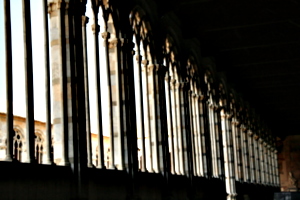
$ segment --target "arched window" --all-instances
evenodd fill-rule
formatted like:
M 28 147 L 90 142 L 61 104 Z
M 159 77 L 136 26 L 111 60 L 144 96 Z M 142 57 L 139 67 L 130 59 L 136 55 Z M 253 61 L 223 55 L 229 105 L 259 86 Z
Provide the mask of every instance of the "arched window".
M 195 70 L 196 66 L 193 56 L 188 59 L 187 67 L 189 79 L 189 89 L 190 87 L 189 96 L 190 118 L 191 136 L 192 148 L 193 166 L 194 176 L 204 176 L 207 171 L 206 166 L 205 133 L 204 129 L 203 108 L 203 96 L 200 89 L 199 79 L 197 79 L 198 75 Z
M 22 154 L 24 150 L 24 138 L 22 133 L 20 129 L 16 127 L 14 129 L 14 134 L 15 132 L 13 139 L 13 151 L 14 159 L 15 159 L 21 162 L 22 160 Z
M 179 75 L 180 67 L 180 63 L 178 60 L 178 50 L 176 46 L 173 38 L 169 35 L 167 35 L 164 46 L 164 64 L 166 67 L 167 71 L 165 75 L 165 84 L 166 106 L 167 114 L 168 136 L 169 149 L 171 168 L 171 173 L 178 174 L 187 174 L 188 169 L 187 162 L 187 151 L 186 144 L 187 146 L 186 135 L 186 125 L 185 114 L 187 114 L 184 108 L 186 102 L 185 101 L 184 92 L 185 94 L 186 86 L 185 79 Z
M 118 22 L 117 12 L 110 3 L 109 1 L 91 1 L 92 5 L 89 5 L 90 0 L 86 8 L 92 7 L 92 10 L 87 10 L 87 16 L 92 15 L 93 20 L 91 20 L 92 30 L 87 29 L 87 50 L 93 53 L 87 53 L 87 60 L 88 68 L 86 77 L 88 76 L 86 83 L 89 92 L 87 96 L 89 97 L 88 105 L 89 115 L 88 124 L 89 132 L 96 134 L 98 140 L 97 144 L 91 142 L 89 149 L 90 152 L 88 156 L 89 166 L 95 161 L 95 155 L 97 155 L 97 168 L 117 169 L 122 170 L 125 166 L 124 161 L 126 134 L 127 129 L 126 124 L 126 112 L 125 103 L 126 88 L 124 85 L 125 72 L 122 58 L 122 47 L 125 42 L 121 32 L 116 25 Z M 96 154 L 95 150 L 95 145 L 98 146 Z M 110 162 L 105 162 L 109 156 Z M 93 46 L 93 49 L 89 49 L 88 46 Z M 92 139 L 92 137 L 88 137 L 88 141 Z M 109 147 L 110 151 L 105 150 Z
M 35 134 L 35 158 L 37 162 L 37 163 L 41 164 L 43 161 L 44 147 L 43 143 L 44 145 L 44 139 L 43 135 L 41 131 L 36 131 Z
M 223 164 L 221 157 L 222 157 L 222 145 L 220 137 L 221 133 L 220 128 L 221 123 L 220 120 L 220 113 L 218 112 L 219 102 L 217 98 L 217 94 L 218 88 L 214 88 L 214 84 L 216 84 L 213 79 L 212 76 L 211 72 L 207 71 L 204 76 L 206 77 L 204 79 L 207 86 L 207 101 L 208 107 L 207 105 L 208 112 L 207 110 L 209 122 L 209 128 L 211 147 L 211 152 L 212 172 L 212 176 L 218 178 L 216 177 L 221 177 L 223 174 L 223 168 L 222 164 Z
M 158 145 L 159 135 L 158 137 L 157 121 L 156 117 L 157 113 L 156 106 L 157 106 L 155 84 L 155 74 L 156 66 L 154 62 L 153 47 L 153 41 L 151 33 L 151 27 L 144 12 L 141 8 L 137 8 L 130 13 L 130 20 L 134 33 L 133 37 L 134 49 L 134 62 L 133 62 L 135 97 L 136 114 L 137 134 L 138 156 L 139 170 L 153 172 L 158 172 L 160 169 L 158 160 L 160 155 Z
M 232 116 L 231 120 L 232 132 L 233 140 L 234 158 L 235 176 L 237 181 L 242 181 L 243 179 L 243 160 L 242 147 L 242 143 L 241 130 L 240 132 L 241 126 L 241 122 L 239 116 L 239 110 L 236 100 L 234 92 L 231 92 L 229 96 L 230 100 L 229 103 L 230 105 L 229 106 L 230 112 Z

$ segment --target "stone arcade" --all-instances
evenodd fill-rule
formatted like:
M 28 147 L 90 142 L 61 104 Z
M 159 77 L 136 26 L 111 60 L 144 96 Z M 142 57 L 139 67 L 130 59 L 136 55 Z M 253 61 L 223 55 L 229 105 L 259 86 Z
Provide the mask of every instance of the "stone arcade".
M 217 72 L 213 59 L 202 57 L 199 42 L 195 39 L 186 40 L 182 38 L 180 28 L 171 13 L 159 18 L 154 1 L 91 0 L 87 2 L 83 0 L 44 0 L 45 63 L 45 67 L 46 121 L 38 125 L 33 115 L 34 105 L 33 96 L 32 59 L 31 20 L 30 11 L 30 1 L 23 0 L 24 35 L 26 90 L 26 127 L 21 139 L 26 141 L 21 154 L 27 159 L 19 159 L 18 133 L 15 128 L 13 111 L 11 31 L 10 0 L 4 0 L 5 18 L 6 88 L 7 104 L 6 125 L 1 127 L 1 154 L 4 160 L 0 164 L 3 174 L 0 181 L 0 199 L 7 199 L 177 199 L 272 199 L 274 193 L 280 190 L 276 144 L 276 138 L 270 130 L 251 108 L 227 83 L 226 77 Z M 44 126 L 42 155 L 36 154 L 38 141 L 35 136 L 35 126 Z M 86 16 L 89 11 L 93 16 Z M 97 132 L 92 134 L 92 127 Z

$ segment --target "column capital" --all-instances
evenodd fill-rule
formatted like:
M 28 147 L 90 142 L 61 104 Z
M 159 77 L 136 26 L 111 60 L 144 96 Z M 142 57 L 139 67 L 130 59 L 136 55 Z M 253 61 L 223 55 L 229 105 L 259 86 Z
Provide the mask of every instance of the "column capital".
M 62 1 L 64 0 L 49 0 L 48 3 L 48 13 L 52 13 L 52 12 L 60 9 L 63 3 L 65 4 L 65 9 L 67 10 L 69 7 L 69 2 L 68 0 Z
M 117 45 L 120 40 L 117 38 L 109 38 L 108 41 L 108 48 L 110 49 L 116 47 L 117 47 Z
M 140 55 L 137 55 L 135 56 L 137 63 L 140 59 L 141 61 L 142 56 Z
M 179 85 L 180 89 L 184 89 L 185 88 L 187 83 L 185 82 L 180 82 Z
M 180 81 L 179 83 L 177 80 L 174 84 L 175 89 L 178 89 L 181 85 Z
M 89 21 L 89 17 L 85 16 L 82 16 L 82 26 L 86 26 L 86 25 Z
M 105 32 L 101 33 L 102 38 L 105 40 L 111 39 L 110 38 L 110 33 L 108 32 Z
M 249 129 L 247 132 L 248 135 L 251 136 L 253 135 L 253 132 Z
M 205 100 L 205 96 L 203 95 L 199 95 L 199 100 L 201 101 Z
M 98 34 L 100 30 L 100 26 L 98 24 L 96 25 L 97 24 L 92 24 L 91 26 L 93 34 L 96 34 L 94 33 Z
M 258 141 L 260 137 L 256 134 L 254 134 L 253 138 L 257 141 Z
M 142 60 L 141 63 L 145 66 L 149 67 L 148 63 L 150 62 L 146 59 Z M 153 66 L 153 65 L 152 64 L 152 66 Z
M 244 124 L 242 124 L 241 123 L 240 128 L 244 133 L 247 129 Z

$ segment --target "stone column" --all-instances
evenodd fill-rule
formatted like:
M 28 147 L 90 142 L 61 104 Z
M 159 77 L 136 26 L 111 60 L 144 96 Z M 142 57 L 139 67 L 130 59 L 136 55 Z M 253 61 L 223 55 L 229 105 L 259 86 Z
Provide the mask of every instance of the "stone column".
M 218 177 L 218 169 L 217 156 L 216 139 L 215 122 L 214 110 L 214 106 L 212 97 L 210 94 L 210 98 L 208 102 L 208 110 L 209 116 L 208 114 L 209 119 L 210 131 L 211 152 L 212 166 L 212 176 L 214 177 Z
M 198 150 L 199 164 L 198 169 L 199 167 L 199 176 L 204 176 L 203 169 L 203 154 L 202 150 L 203 150 L 202 146 L 203 146 L 202 142 L 201 129 L 200 110 L 200 96 L 197 92 L 197 94 L 195 94 L 195 110 L 196 118 L 197 136 Z
M 233 140 L 232 135 L 231 124 L 230 115 L 226 114 L 224 109 L 222 109 L 221 112 L 221 120 L 223 145 L 224 159 L 225 180 L 226 189 L 227 195 L 227 200 L 231 200 L 235 199 L 236 195 L 235 181 L 234 166 L 233 145 Z
M 241 136 L 243 142 L 242 144 L 243 162 L 244 180 L 245 182 L 249 182 L 251 181 L 250 177 L 250 173 L 249 156 L 250 156 L 249 153 L 248 138 L 246 130 L 246 128 L 242 123 L 240 128 Z
M 264 153 L 263 150 L 263 139 L 260 137 L 258 141 L 259 145 L 259 155 L 261 159 L 260 164 L 260 170 L 261 184 L 265 184 L 266 183 L 265 174 L 265 167 L 264 162 L 265 162 L 263 158 Z
M 193 175 L 196 176 L 197 176 L 198 172 L 197 171 L 197 165 L 198 161 L 197 152 L 197 141 L 195 135 L 195 126 L 194 117 L 194 113 L 193 104 L 194 106 L 193 97 L 193 89 L 191 89 L 188 93 L 189 106 L 190 116 L 191 119 L 190 120 L 191 138 L 192 145 L 192 149 L 193 167 Z M 191 81 L 191 85 L 190 87 L 192 88 L 192 83 Z
M 179 127 L 181 132 L 179 136 L 181 139 L 181 160 L 182 174 L 189 176 L 189 171 L 188 162 L 191 162 L 188 158 L 187 135 L 187 128 L 186 124 L 187 124 L 186 118 L 188 117 L 188 114 L 186 109 L 187 105 L 186 99 L 187 87 L 187 83 L 185 82 L 181 82 L 179 88 L 178 92 L 179 96 L 179 107 L 180 125 Z
M 89 18 L 86 16 L 82 16 L 82 32 L 83 50 L 83 54 L 84 74 L 84 81 L 85 87 L 84 85 L 85 93 L 85 102 L 86 122 L 86 130 L 87 150 L 87 165 L 88 167 L 92 167 L 92 147 L 91 140 L 90 115 L 89 96 L 89 78 L 88 69 L 87 50 L 87 42 L 86 29 L 86 25 L 89 21 Z
M 194 174 L 195 176 L 199 176 L 200 175 L 199 168 L 199 151 L 198 147 L 199 147 L 198 143 L 197 134 L 197 126 L 195 116 L 195 94 L 193 90 L 192 89 L 189 93 L 190 104 L 191 110 L 191 115 L 190 113 L 191 118 L 191 122 L 192 134 L 191 134 L 193 138 L 193 146 L 194 164 Z
M 141 63 L 142 64 L 141 75 L 141 83 L 142 91 L 143 107 L 141 108 L 143 111 L 143 115 L 144 119 L 142 122 L 144 125 L 144 132 L 145 136 L 144 139 L 146 150 L 146 167 L 148 171 L 153 172 L 153 159 L 151 139 L 151 131 L 149 115 L 149 109 L 148 90 L 148 71 L 147 67 L 148 61 L 144 59 Z M 143 48 L 141 53 L 146 50 Z
M 273 169 L 272 165 L 271 150 L 271 145 L 269 144 L 267 145 L 268 161 L 268 172 L 269 180 L 268 185 L 270 186 L 274 185 L 271 183 L 273 183 L 272 178 L 272 167 Z
M 171 88 L 171 78 L 169 75 L 169 71 L 166 75 L 165 80 L 166 85 L 165 86 L 166 95 L 167 113 L 168 134 L 168 139 L 169 147 L 171 151 L 170 159 L 170 169 L 171 173 L 175 173 L 175 158 L 174 151 L 173 134 L 174 136 L 173 129 L 172 111 Z
M 53 97 L 53 138 L 54 158 L 54 162 L 59 165 L 69 165 L 73 160 L 73 148 L 72 125 L 72 115 L 71 82 L 70 50 L 69 37 L 69 22 L 68 10 L 69 1 L 51 0 L 48 3 L 48 8 L 50 15 L 50 29 L 51 35 L 50 39 L 51 43 L 51 58 Z
M 154 163 L 154 170 L 157 172 L 164 172 L 164 167 L 163 142 L 163 135 L 161 134 L 167 134 L 162 131 L 163 127 L 162 128 L 161 114 L 162 110 L 161 106 L 162 106 L 160 102 L 162 97 L 161 94 L 163 93 L 159 90 L 164 89 L 161 84 L 163 83 L 159 80 L 165 75 L 161 74 L 162 68 L 163 67 L 158 64 L 150 64 L 148 68 L 149 70 L 148 74 L 150 83 L 148 86 L 149 95 L 150 115 L 151 129 L 155 137 L 155 152 L 156 160 L 155 158 L 156 163 Z
M 202 151 L 203 169 L 203 176 L 207 177 L 208 175 L 208 167 L 207 158 L 206 145 L 209 145 L 205 143 L 206 139 L 205 133 L 204 112 L 204 105 L 205 97 L 203 95 L 199 95 L 199 99 L 198 100 L 199 104 L 199 108 L 200 126 L 200 133 L 201 141 L 202 147 L 201 145 Z
M 119 68 L 120 64 L 119 59 L 120 42 L 119 38 L 112 38 L 110 37 L 112 34 L 108 32 L 104 32 L 102 34 L 106 51 L 106 56 L 105 54 L 107 68 L 108 92 L 110 108 L 110 124 L 111 122 L 110 128 L 111 150 L 112 166 L 107 166 L 122 170 L 124 166 L 123 167 L 122 152 L 121 129 L 121 112 L 120 114 L 121 109 L 120 100 L 121 96 L 120 77 L 120 73 L 121 73 Z M 109 25 L 107 26 L 115 26 L 107 22 Z
M 263 150 L 264 154 L 263 157 L 264 161 L 265 175 L 265 185 L 269 185 L 270 179 L 269 174 L 269 170 L 268 155 L 268 147 L 267 147 L 268 145 L 265 140 L 263 143 Z
M 220 134 L 222 134 L 220 129 L 219 126 L 221 123 L 220 113 L 218 109 L 219 107 L 219 106 L 215 104 L 213 110 L 214 108 L 214 122 L 215 130 L 216 148 L 217 166 L 217 177 L 222 177 L 223 174 L 224 176 L 222 169 L 223 165 L 222 155 L 221 157 L 222 151 L 222 146 L 223 148 L 222 141 L 220 138 Z
M 13 81 L 12 60 L 12 50 L 11 29 L 11 23 L 10 0 L 4 0 L 4 10 L 5 28 L 4 26 L 5 32 L 5 50 L 6 72 L 6 103 L 7 101 L 6 108 L 7 108 L 6 113 L 7 114 L 6 121 L 6 146 L 5 161 L 12 161 L 13 159 L 13 139 L 14 135 L 13 124 Z M 0 137 L 4 137 L 1 134 Z
M 150 138 L 149 139 L 149 143 L 151 154 L 151 159 L 152 157 L 151 163 L 152 163 L 151 167 L 153 172 L 158 172 L 157 159 L 157 141 L 156 124 L 155 109 L 155 99 L 154 94 L 155 96 L 154 89 L 154 79 L 153 81 L 154 75 L 154 66 L 150 58 L 148 60 L 148 56 L 147 55 L 146 71 L 147 69 L 146 76 L 146 87 L 147 101 L 148 119 L 147 117 L 149 133 Z
M 180 174 L 179 152 L 178 135 L 178 108 L 177 110 L 178 104 L 176 96 L 176 91 L 178 90 L 179 84 L 175 79 L 172 79 L 170 85 L 170 89 L 171 107 L 170 105 L 172 123 L 173 127 L 172 126 L 173 134 L 173 138 L 172 142 L 174 147 L 174 153 L 173 151 L 174 157 L 173 163 L 174 161 L 175 170 L 174 170 L 176 174 Z
M 241 152 L 241 145 L 240 141 L 241 137 L 240 138 L 240 133 L 239 126 L 238 128 L 239 122 L 235 119 L 237 118 L 232 118 L 231 122 L 232 128 L 232 132 L 234 139 L 235 143 L 233 144 L 234 150 L 235 172 L 236 176 L 236 180 L 242 180 L 242 169 Z
M 252 183 L 255 183 L 256 182 L 255 177 L 255 160 L 254 151 L 253 136 L 253 132 L 250 130 L 247 131 L 248 137 L 248 143 L 249 151 L 249 155 L 250 161 L 249 159 L 250 173 L 250 179 Z
M 259 137 L 256 132 L 255 136 L 254 134 L 254 138 L 253 142 L 254 144 L 254 148 L 255 164 L 255 171 L 256 181 L 257 183 L 261 183 L 260 170 L 260 162 L 261 162 L 259 154 Z
M 274 156 L 273 151 L 274 153 L 275 149 L 273 146 L 271 146 L 270 151 L 271 165 L 272 169 L 271 170 L 271 180 L 272 180 L 271 182 L 272 186 L 276 186 L 275 183 L 275 169 Z
M 175 93 L 174 95 L 175 99 L 176 117 L 177 115 L 176 119 L 177 127 L 176 125 L 177 132 L 177 136 L 178 160 L 178 170 L 179 174 L 184 174 L 183 157 L 184 153 L 183 155 L 182 135 L 182 125 L 181 106 L 182 102 L 183 104 L 181 97 L 181 90 L 182 84 L 178 79 L 178 81 L 175 86 Z

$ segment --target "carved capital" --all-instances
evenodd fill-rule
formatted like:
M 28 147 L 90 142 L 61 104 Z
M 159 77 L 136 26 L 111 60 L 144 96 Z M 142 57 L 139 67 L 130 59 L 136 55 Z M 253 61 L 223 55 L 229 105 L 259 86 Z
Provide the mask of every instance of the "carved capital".
M 147 66 L 149 62 L 147 59 L 145 59 L 140 62 L 145 66 Z
M 100 26 L 97 24 L 98 25 L 94 24 L 93 24 L 91 25 L 92 29 L 92 31 L 95 35 L 95 33 L 98 34 L 100 30 Z
M 108 39 L 108 47 L 109 49 L 117 47 L 117 45 L 119 41 L 119 39 L 117 38 L 110 38 L 112 39 Z
M 231 122 L 232 124 L 232 125 L 236 126 L 240 124 L 239 123 L 234 117 Z
M 203 95 L 199 95 L 199 100 L 201 101 L 205 100 L 205 96 Z
M 110 39 L 110 33 L 108 32 L 103 32 L 101 35 L 104 40 L 106 40 Z
M 153 64 L 148 64 L 148 63 L 147 61 L 147 66 L 148 72 L 153 72 L 155 70 L 156 66 Z
M 178 89 L 180 87 L 181 83 L 180 84 L 177 80 L 174 84 L 175 89 Z
M 240 128 L 244 133 L 246 130 L 246 128 L 243 123 L 242 125 L 241 123 Z
M 175 86 L 176 80 L 174 78 L 170 77 L 169 82 L 170 80 L 170 85 Z
M 57 10 L 61 9 L 63 5 L 64 5 L 64 6 L 66 10 L 69 9 L 69 1 L 57 0 L 49 0 L 48 3 L 48 13 L 50 13 Z
M 139 62 L 139 61 L 142 57 L 143 56 L 137 55 L 135 57 L 137 62 Z
M 184 89 L 186 85 L 186 83 L 184 82 L 180 82 L 180 86 L 179 84 L 180 89 Z
M 85 25 L 89 22 L 89 18 L 86 16 L 82 16 L 82 26 L 87 26 Z
M 250 130 L 248 130 L 247 133 L 250 137 L 251 136 L 253 135 L 253 132 Z

